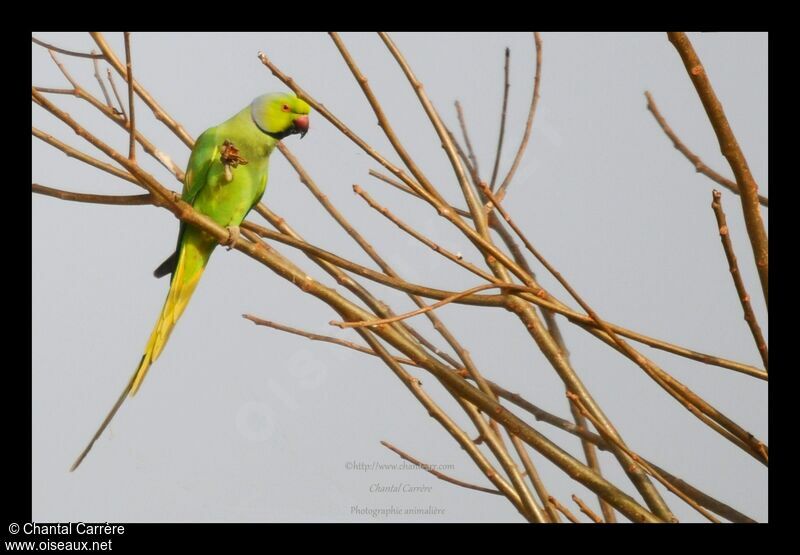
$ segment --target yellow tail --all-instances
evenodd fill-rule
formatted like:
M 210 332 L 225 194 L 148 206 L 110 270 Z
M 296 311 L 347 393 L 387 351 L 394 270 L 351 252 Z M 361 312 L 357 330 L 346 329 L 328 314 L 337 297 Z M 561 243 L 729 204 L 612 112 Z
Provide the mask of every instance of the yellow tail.
M 205 267 L 205 259 L 201 265 L 188 263 L 192 253 L 187 253 L 187 244 L 181 247 L 180 256 L 171 283 L 170 289 L 162 311 L 148 341 L 141 361 L 132 380 L 129 395 L 134 396 L 139 388 L 152 363 L 159 357 L 175 325 L 185 309 L 197 285 Z M 192 275 L 186 276 L 187 266 L 191 266 Z

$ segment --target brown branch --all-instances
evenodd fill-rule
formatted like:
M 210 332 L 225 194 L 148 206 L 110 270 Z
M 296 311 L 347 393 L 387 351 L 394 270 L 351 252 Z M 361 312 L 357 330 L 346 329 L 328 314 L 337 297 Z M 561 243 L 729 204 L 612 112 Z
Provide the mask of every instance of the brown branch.
M 579 506 L 580 510 L 592 520 L 596 523 L 603 523 L 603 519 L 601 518 L 592 511 L 577 495 L 573 494 L 572 497 L 573 501 Z
M 712 193 L 712 206 L 716 219 L 722 244 L 740 303 L 744 313 L 744 318 L 750 329 L 763 362 L 765 369 L 768 369 L 768 348 L 752 307 L 740 272 L 730 236 L 730 232 L 727 224 L 726 217 L 721 204 L 721 193 L 715 189 Z
M 33 87 L 38 91 L 44 93 L 56 94 L 73 95 L 76 93 L 73 89 L 38 87 Z
M 548 499 L 549 502 L 569 520 L 573 523 L 581 523 L 574 515 L 574 514 L 552 496 L 551 495 Z
M 390 443 L 383 440 L 379 442 L 384 446 L 397 454 L 403 459 L 417 466 L 443 481 L 468 489 L 496 495 L 503 495 L 503 493 L 495 489 L 491 489 L 476 485 L 453 478 L 432 468 L 431 466 L 421 462 L 410 455 L 404 452 Z
M 134 162 L 136 161 L 136 154 L 135 150 L 136 140 L 134 101 L 134 95 L 132 66 L 130 42 L 130 32 L 124 32 L 124 37 L 126 61 L 126 78 L 128 85 L 129 123 L 129 130 L 130 134 L 129 145 L 129 159 Z
M 502 152 L 502 148 L 505 134 L 505 130 L 507 111 L 508 95 L 510 86 L 509 75 L 510 49 L 506 46 L 504 61 L 504 84 L 502 106 L 501 113 L 500 128 L 497 147 L 493 169 L 490 182 L 490 188 L 494 190 Z
M 704 68 L 685 32 L 669 32 L 668 38 L 678 52 L 703 105 L 717 137 L 722 154 L 727 160 L 733 172 L 739 189 L 745 223 L 752 248 L 765 300 L 768 306 L 768 238 L 759 207 L 758 186 L 750 171 L 747 162 L 725 115 L 722 105 L 716 95 Z
M 153 195 L 149 194 L 135 195 L 102 195 L 72 192 L 48 187 L 38 184 L 32 182 L 32 192 L 65 200 L 86 203 L 113 205 L 157 205 L 158 203 Z
M 531 133 L 534 118 L 540 95 L 539 91 L 540 89 L 542 57 L 542 41 L 538 32 L 534 32 L 534 40 L 536 51 L 536 65 L 533 92 L 530 108 L 523 137 L 510 169 L 497 191 L 497 195 L 499 199 L 503 199 L 507 189 L 519 165 L 526 150 Z
M 103 59 L 103 54 L 88 53 L 84 53 L 68 50 L 54 46 L 50 44 L 40 40 L 32 36 L 32 42 L 41 46 L 49 50 L 55 51 L 63 54 L 75 57 L 97 59 Z
M 739 188 L 736 182 L 726 178 L 708 166 L 682 142 L 675 132 L 671 128 L 658 109 L 650 92 L 646 90 L 645 95 L 647 99 L 647 108 L 654 117 L 661 128 L 670 140 L 675 148 L 691 162 L 697 172 L 702 174 L 731 191 L 735 194 L 739 195 Z M 768 198 L 760 195 L 758 196 L 760 204 L 766 207 L 768 206 Z
M 510 283 L 498 284 L 482 284 L 457 293 L 433 304 L 421 308 L 416 310 L 388 318 L 374 320 L 345 322 L 341 321 L 331 321 L 330 324 L 342 328 L 372 327 L 399 321 L 434 310 L 471 294 L 488 289 L 495 288 L 522 290 L 529 290 L 528 288 Z
M 257 325 L 272 328 L 277 330 L 307 338 L 313 341 L 325 342 L 342 346 L 366 354 L 374 356 L 378 356 L 374 351 L 353 342 L 329 336 L 314 333 L 302 330 L 267 320 L 262 319 L 249 314 L 244 314 L 241 316 Z M 402 357 L 394 357 L 398 363 L 407 365 L 418 366 L 415 362 L 410 359 Z

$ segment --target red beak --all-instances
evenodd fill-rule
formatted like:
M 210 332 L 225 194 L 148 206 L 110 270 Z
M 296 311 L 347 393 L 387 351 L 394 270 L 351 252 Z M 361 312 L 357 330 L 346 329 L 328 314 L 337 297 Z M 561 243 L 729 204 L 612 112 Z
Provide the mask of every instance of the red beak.
M 309 119 L 307 115 L 303 115 L 298 117 L 294 120 L 294 125 L 295 131 L 301 134 L 301 138 L 307 133 L 309 126 Z

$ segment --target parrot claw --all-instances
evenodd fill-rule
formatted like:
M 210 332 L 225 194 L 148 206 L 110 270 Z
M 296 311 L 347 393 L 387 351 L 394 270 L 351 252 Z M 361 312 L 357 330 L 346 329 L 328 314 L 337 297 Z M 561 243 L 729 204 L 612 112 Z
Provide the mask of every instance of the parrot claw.
M 228 231 L 228 238 L 221 243 L 223 246 L 227 246 L 228 251 L 232 250 L 233 246 L 234 246 L 240 236 L 240 230 L 239 226 L 227 226 L 226 228 Z

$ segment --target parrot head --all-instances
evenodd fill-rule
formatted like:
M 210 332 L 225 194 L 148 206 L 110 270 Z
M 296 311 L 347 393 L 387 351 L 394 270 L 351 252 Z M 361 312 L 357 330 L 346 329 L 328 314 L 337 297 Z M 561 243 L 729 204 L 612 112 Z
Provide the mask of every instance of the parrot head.
M 308 130 L 310 106 L 293 94 L 285 93 L 269 93 L 255 98 L 251 105 L 251 112 L 252 120 L 261 131 L 275 139 L 280 140 L 287 136 L 298 133 L 303 137 Z

